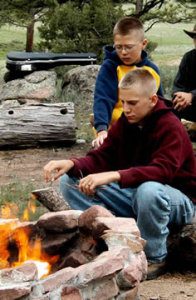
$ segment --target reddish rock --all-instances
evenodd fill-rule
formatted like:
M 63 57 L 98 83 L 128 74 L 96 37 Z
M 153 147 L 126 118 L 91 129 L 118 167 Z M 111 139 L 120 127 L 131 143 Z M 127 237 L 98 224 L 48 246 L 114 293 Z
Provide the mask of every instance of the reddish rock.
M 104 239 L 109 249 L 112 249 L 113 247 L 120 246 L 128 246 L 131 250 L 133 253 L 137 253 L 144 250 L 143 249 L 145 244 L 145 240 L 141 238 L 130 233 L 127 233 L 127 234 L 115 232 L 111 230 L 107 230 L 106 233 L 101 236 L 102 239 Z
M 126 218 L 118 217 L 112 218 L 100 217 L 96 217 L 92 225 L 93 233 L 92 231 L 93 236 L 97 238 L 101 236 L 106 230 L 111 230 L 115 232 L 122 233 L 130 233 L 132 234 L 140 237 L 140 232 L 137 226 L 136 221 L 132 218 Z
M 73 210 L 66 210 L 68 211 L 50 212 L 49 212 L 45 214 L 40 217 L 37 223 L 38 226 L 50 231 L 59 232 L 63 232 L 70 229 L 76 228 L 78 225 L 78 219 L 80 215 L 82 212 L 81 211 Z
M 60 266 L 60 268 L 71 267 L 75 268 L 81 265 L 88 263 L 88 259 L 81 253 L 80 249 L 75 249 L 77 250 L 74 250 L 67 256 L 65 258 L 62 262 Z
M 82 296 L 81 296 L 80 292 L 77 288 L 73 287 L 64 287 L 61 294 L 61 300 L 83 300 Z
M 76 236 L 76 232 L 68 233 L 48 233 L 47 231 L 47 233 L 43 239 L 42 240 L 42 248 L 47 254 L 54 255 L 63 248 L 67 246 L 65 245 L 69 242 Z
M 4 269 L 0 271 L 0 274 L 1 282 L 5 284 L 9 282 L 9 283 L 20 282 L 20 283 L 23 282 L 31 281 L 37 279 L 37 269 L 36 265 L 32 262 L 28 262 L 24 263 L 20 266 L 13 268 Z
M 74 269 L 75 268 L 68 267 L 56 272 L 55 273 L 50 275 L 46 278 L 41 280 L 38 282 L 33 284 L 32 287 L 32 294 L 35 298 L 35 296 L 39 297 L 43 294 L 50 292 L 58 288 L 63 284 L 65 284 L 69 282 L 71 280 L 75 279 L 78 273 L 78 268 Z
M 80 216 L 78 222 L 79 227 L 83 229 L 84 231 L 91 232 L 92 228 L 93 228 L 92 225 L 95 220 L 96 217 L 106 217 L 115 218 L 115 217 L 110 211 L 103 207 L 98 205 L 95 205 L 91 207 L 83 212 Z
M 146 257 L 143 251 L 138 254 L 133 254 L 130 256 L 130 260 L 128 266 L 125 267 L 122 271 L 117 274 L 117 278 L 118 286 L 123 289 L 132 287 L 137 286 L 139 285 L 140 281 L 144 280 L 147 273 L 147 264 Z
M 109 251 L 106 251 L 101 254 L 93 261 L 77 268 L 78 273 L 75 279 L 75 280 L 71 282 L 75 285 L 81 285 L 86 284 L 94 280 L 100 279 L 106 276 L 111 275 L 124 268 L 125 265 L 128 260 L 130 253 L 130 251 L 128 247 L 127 248 L 123 247 L 116 247 L 116 248 Z
M 92 282 L 88 284 L 86 288 L 81 289 L 82 299 L 105 300 L 112 299 L 114 299 L 111 297 L 115 297 L 118 294 L 119 290 L 115 280 L 114 278 L 110 278 L 106 277 L 99 280 L 93 281 Z
M 0 286 L 0 299 L 3 300 L 13 300 L 21 298 L 23 296 L 28 295 L 31 291 L 31 289 L 30 284 L 29 284 L 23 283 L 25 284 L 16 284 L 8 285 Z

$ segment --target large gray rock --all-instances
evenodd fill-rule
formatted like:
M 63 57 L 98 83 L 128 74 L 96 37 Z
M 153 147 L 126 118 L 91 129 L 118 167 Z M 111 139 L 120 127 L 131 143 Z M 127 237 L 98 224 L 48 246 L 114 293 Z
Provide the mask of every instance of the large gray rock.
M 38 71 L 30 74 L 26 76 L 22 79 L 18 79 L 10 81 L 2 85 L 0 89 L 0 101 L 3 102 L 7 100 L 15 100 L 19 101 L 23 103 L 27 103 L 29 101 L 46 102 L 50 102 L 56 99 L 56 83 L 57 77 L 55 71 Z
M 71 93 L 77 94 L 81 96 L 80 97 L 76 97 L 73 100 L 76 106 L 80 106 L 80 103 L 77 103 L 77 98 L 80 102 L 81 98 L 85 100 L 85 109 L 90 110 L 88 109 L 92 110 L 93 98 L 94 91 L 96 78 L 100 67 L 99 65 L 87 65 L 85 66 L 80 66 L 70 70 L 66 73 L 63 79 L 62 88 L 63 86 L 63 93 L 64 97 L 65 97 Z

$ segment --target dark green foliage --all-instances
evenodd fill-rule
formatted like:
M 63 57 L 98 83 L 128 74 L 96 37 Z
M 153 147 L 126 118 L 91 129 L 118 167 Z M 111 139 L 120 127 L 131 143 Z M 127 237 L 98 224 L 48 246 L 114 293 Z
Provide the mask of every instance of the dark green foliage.
M 164 66 L 162 65 L 160 69 L 160 71 L 162 83 L 164 94 L 166 98 L 171 99 L 171 97 L 173 85 L 174 80 L 177 73 L 178 68 L 179 67 L 175 65 L 167 66 L 169 65 Z
M 147 52 L 149 57 L 151 58 L 151 53 L 157 48 L 158 44 L 158 43 L 152 41 L 148 41 L 148 43 L 146 49 Z
M 42 41 L 39 46 L 43 50 L 47 49 L 54 52 L 95 52 L 100 58 L 102 51 L 102 47 L 106 44 L 111 44 L 113 39 L 112 36 L 112 32 L 115 22 L 124 14 L 120 8 L 113 5 L 112 1 L 102 0 L 93 0 L 88 3 L 84 4 L 81 8 L 71 1 L 63 5 L 57 7 L 52 11 L 48 11 L 43 20 L 41 27 L 39 28 Z

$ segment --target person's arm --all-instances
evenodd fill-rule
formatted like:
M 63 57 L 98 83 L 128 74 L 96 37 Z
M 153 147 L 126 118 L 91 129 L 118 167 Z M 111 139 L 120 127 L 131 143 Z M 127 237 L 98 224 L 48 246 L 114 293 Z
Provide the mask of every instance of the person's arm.
M 117 101 L 118 97 L 118 81 L 116 69 L 116 65 L 109 60 L 106 60 L 101 67 L 96 80 L 94 95 L 93 114 L 94 112 L 94 126 L 96 130 L 98 133 L 102 131 L 107 131 L 110 123 L 113 109 Z
M 181 111 L 192 104 L 194 97 L 195 96 L 191 93 L 193 92 L 186 93 L 188 92 L 183 92 L 179 91 L 174 93 L 173 104 L 174 109 L 178 111 Z
M 108 135 L 108 131 L 106 130 L 102 130 L 97 133 L 97 137 L 92 141 L 92 147 L 96 149 L 102 145 L 104 141 L 107 137 Z
M 189 83 L 188 81 L 190 77 L 190 72 L 189 68 L 191 68 L 190 63 L 190 59 L 188 59 L 188 53 L 186 53 L 183 57 L 179 66 L 179 68 L 174 81 L 173 88 L 173 102 L 174 108 L 178 111 L 180 111 L 191 105 L 192 105 L 193 101 L 195 101 L 196 95 L 196 90 L 189 90 Z
M 186 89 L 187 83 L 187 79 L 188 81 L 187 74 L 188 76 L 186 69 L 187 71 L 187 55 L 185 54 L 182 59 L 179 66 L 176 76 L 174 80 L 173 87 L 173 95 L 175 98 L 175 93 L 178 92 L 187 92 L 187 87 Z
M 93 174 L 88 175 L 80 180 L 79 183 L 79 187 L 80 191 L 88 195 L 93 195 L 95 192 L 97 187 L 108 184 L 112 182 L 118 182 L 120 179 L 120 174 L 116 171 L 111 171 L 107 172 L 104 172 Z

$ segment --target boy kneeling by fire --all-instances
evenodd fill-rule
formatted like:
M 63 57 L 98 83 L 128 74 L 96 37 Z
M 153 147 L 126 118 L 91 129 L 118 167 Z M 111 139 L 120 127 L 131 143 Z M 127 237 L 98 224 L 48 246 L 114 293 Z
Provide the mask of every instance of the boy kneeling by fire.
M 99 148 L 89 151 L 85 157 L 50 161 L 44 168 L 44 176 L 46 181 L 55 180 L 61 176 L 60 189 L 65 199 L 73 209 L 84 210 L 93 205 L 100 205 L 105 207 L 117 216 L 124 217 L 134 217 L 140 230 L 142 238 L 146 240 L 145 252 L 148 260 L 148 279 L 156 278 L 165 271 L 165 262 L 167 254 L 167 240 L 170 225 L 183 225 L 191 222 L 195 214 L 196 190 L 196 161 L 190 140 L 181 122 L 165 104 L 163 99 L 158 99 L 155 79 L 147 70 L 137 69 L 126 74 L 119 84 L 119 94 L 123 107 L 123 112 L 120 118 L 110 129 L 107 137 Z M 74 187 L 78 184 L 78 190 Z

